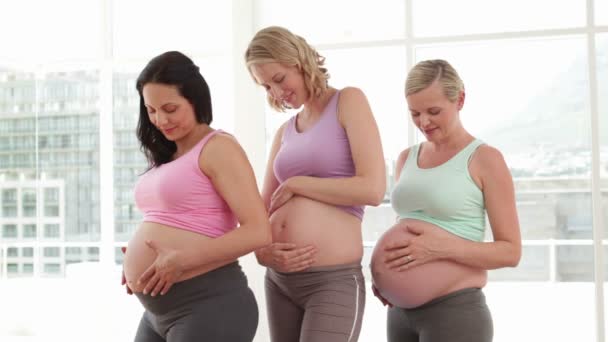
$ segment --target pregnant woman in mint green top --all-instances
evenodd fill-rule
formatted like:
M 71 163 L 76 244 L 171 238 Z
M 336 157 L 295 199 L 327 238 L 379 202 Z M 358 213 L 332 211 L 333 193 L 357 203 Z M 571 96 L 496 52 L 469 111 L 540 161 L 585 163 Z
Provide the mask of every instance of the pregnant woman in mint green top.
M 389 342 L 487 342 L 493 339 L 493 324 L 482 290 L 487 281 L 487 270 L 518 265 L 521 254 L 521 240 L 512 179 L 506 164 L 500 152 L 472 136 L 462 125 L 459 115 L 465 100 L 464 86 L 453 66 L 442 60 L 421 61 L 410 71 L 406 84 L 406 98 L 413 122 L 426 137 L 426 141 L 403 151 L 398 158 L 395 172 L 396 184 L 391 197 L 391 203 L 400 220 L 382 236 L 375 248 L 371 262 L 374 294 L 388 306 L 387 334 Z M 483 242 L 487 214 L 492 232 L 493 241 Z

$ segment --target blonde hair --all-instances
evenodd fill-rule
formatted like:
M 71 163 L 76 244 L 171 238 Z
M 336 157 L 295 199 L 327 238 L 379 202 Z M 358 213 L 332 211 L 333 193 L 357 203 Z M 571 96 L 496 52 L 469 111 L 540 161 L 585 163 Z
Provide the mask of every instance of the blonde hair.
M 435 60 L 427 60 L 419 62 L 412 68 L 408 74 L 405 87 L 406 97 L 416 93 L 425 89 L 437 80 L 442 86 L 445 96 L 452 102 L 457 101 L 461 92 L 465 90 L 463 82 L 454 68 L 446 60 L 437 59 Z
M 327 89 L 329 76 L 327 69 L 323 67 L 325 58 L 322 56 L 301 37 L 282 27 L 275 26 L 271 26 L 258 31 L 251 41 L 245 53 L 245 57 L 246 65 L 252 77 L 251 68 L 255 64 L 278 63 L 288 66 L 295 66 L 303 76 L 305 86 L 310 96 L 318 97 Z M 281 101 L 274 99 L 268 93 L 267 100 L 271 107 L 279 111 L 285 111 L 286 108 Z

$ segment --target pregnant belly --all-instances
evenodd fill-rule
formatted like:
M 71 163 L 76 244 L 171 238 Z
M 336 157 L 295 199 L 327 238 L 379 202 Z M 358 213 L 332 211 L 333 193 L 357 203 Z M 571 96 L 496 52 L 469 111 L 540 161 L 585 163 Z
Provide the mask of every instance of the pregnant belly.
M 304 247 L 313 244 L 316 248 L 315 263 L 311 266 L 321 266 L 345 264 L 360 261 L 363 255 L 361 221 L 356 217 L 335 206 L 303 197 L 296 196 L 273 213 L 270 220 L 274 242 L 285 242 L 294 243 L 298 247 Z
M 141 223 L 136 232 L 129 242 L 123 263 L 123 270 L 129 286 L 134 292 L 141 292 L 146 284 L 138 285 L 136 282 L 143 273 L 154 261 L 157 255 L 152 249 L 148 247 L 145 241 L 150 240 L 155 242 L 157 246 L 173 249 L 188 249 L 200 247 L 202 242 L 211 238 L 201 234 L 156 223 L 148 222 Z M 180 281 L 191 278 L 195 275 L 192 271 L 183 275 L 179 280 Z
M 426 222 L 410 219 L 401 221 L 389 229 L 379 240 L 372 254 L 371 269 L 374 284 L 382 296 L 395 306 L 406 308 L 414 308 L 442 296 L 461 289 L 473 287 L 481 288 L 487 283 L 487 271 L 480 269 L 474 268 L 458 263 L 446 260 L 432 261 L 401 272 L 389 269 L 384 262 L 386 252 L 384 250 L 388 243 L 413 237 L 405 228 L 405 224 L 414 225 L 431 225 Z

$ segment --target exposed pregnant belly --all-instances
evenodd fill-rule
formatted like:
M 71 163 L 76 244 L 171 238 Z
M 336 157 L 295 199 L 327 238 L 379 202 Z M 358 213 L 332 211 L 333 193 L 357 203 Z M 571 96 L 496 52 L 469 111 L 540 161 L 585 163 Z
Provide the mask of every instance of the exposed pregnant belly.
M 311 266 L 337 265 L 360 261 L 363 255 L 361 221 L 356 217 L 337 207 L 303 197 L 295 196 L 271 215 L 270 220 L 273 237 L 273 241 L 294 243 L 299 247 L 310 245 L 316 246 L 315 263 Z
M 390 242 L 414 236 L 402 228 L 407 224 L 412 225 L 432 225 L 429 223 L 417 220 L 407 219 L 399 222 L 389 229 L 378 241 L 372 255 L 371 268 L 374 284 L 382 296 L 394 305 L 403 308 L 414 308 L 439 297 L 461 289 L 473 287 L 481 288 L 487 283 L 487 271 L 451 261 L 445 260 L 435 261 L 416 266 L 408 270 L 400 272 L 389 269 L 384 262 L 385 254 L 384 248 Z
M 153 250 L 146 245 L 145 240 L 153 240 L 159 246 L 174 249 L 186 250 L 200 248 L 202 242 L 211 238 L 201 234 L 160 224 L 149 222 L 142 222 L 134 235 L 130 240 L 124 257 L 123 268 L 129 287 L 135 292 L 141 292 L 145 284 L 139 285 L 135 284 L 141 275 L 154 261 L 157 255 Z M 182 281 L 211 270 L 230 262 L 222 262 L 224 263 L 206 265 L 183 274 L 178 281 Z

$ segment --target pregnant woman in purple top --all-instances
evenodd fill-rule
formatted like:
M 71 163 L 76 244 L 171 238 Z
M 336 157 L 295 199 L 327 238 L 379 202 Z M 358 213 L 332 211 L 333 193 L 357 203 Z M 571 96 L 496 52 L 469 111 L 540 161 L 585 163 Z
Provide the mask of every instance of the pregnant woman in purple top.
M 267 267 L 266 282 L 266 293 L 271 340 L 277 342 L 303 341 L 357 341 L 359 334 L 365 300 L 365 285 L 361 269 L 361 260 L 363 252 L 361 222 L 365 205 L 378 205 L 383 198 L 385 190 L 385 166 L 378 129 L 365 95 L 359 89 L 350 87 L 339 90 L 328 85 L 329 76 L 324 66 L 324 58 L 302 38 L 281 27 L 268 27 L 258 32 L 250 43 L 245 55 L 247 67 L 255 82 L 266 89 L 268 102 L 275 110 L 282 111 L 288 108 L 298 108 L 299 112 L 284 123 L 276 133 L 271 149 L 262 192 L 262 197 L 269 211 L 273 238 L 272 244 L 256 252 L 258 262 Z

